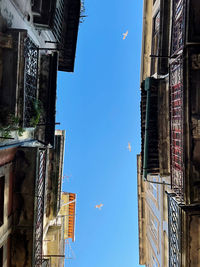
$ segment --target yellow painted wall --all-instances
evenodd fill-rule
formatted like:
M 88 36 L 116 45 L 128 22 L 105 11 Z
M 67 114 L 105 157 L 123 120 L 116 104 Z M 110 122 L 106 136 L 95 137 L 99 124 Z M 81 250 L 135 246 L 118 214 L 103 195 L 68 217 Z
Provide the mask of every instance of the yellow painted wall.
M 150 66 L 151 60 L 150 56 L 151 52 L 152 30 L 152 19 L 153 1 L 151 0 L 144 0 L 143 9 L 143 26 L 142 43 L 141 62 L 141 69 L 140 80 L 141 82 L 146 79 L 145 78 L 150 76 Z

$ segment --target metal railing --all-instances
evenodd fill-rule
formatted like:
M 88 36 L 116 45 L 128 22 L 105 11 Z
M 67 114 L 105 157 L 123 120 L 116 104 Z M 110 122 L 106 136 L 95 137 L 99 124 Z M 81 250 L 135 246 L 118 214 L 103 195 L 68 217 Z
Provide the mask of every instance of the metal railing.
M 42 267 L 50 267 L 51 265 L 50 259 L 42 259 Z
M 171 51 L 171 55 L 175 55 L 176 54 L 183 48 L 185 36 L 185 11 L 186 1 L 184 0 L 173 0 L 173 5 L 172 24 L 172 32 Z
M 38 167 L 38 173 L 36 178 L 35 191 L 35 200 L 34 217 L 34 221 L 33 248 L 33 266 L 42 266 L 43 259 L 42 256 L 43 233 L 43 225 L 44 207 L 44 203 L 45 185 L 46 165 L 46 150 L 42 149 L 39 150 Z
M 181 209 L 178 204 L 173 197 L 169 193 L 168 198 L 168 223 L 169 243 L 169 267 L 181 267 L 181 218 Z
M 183 107 L 184 109 L 183 102 L 183 70 L 182 57 L 179 57 L 175 62 L 170 65 L 170 101 L 171 123 L 171 165 L 172 187 L 174 191 L 181 201 L 183 200 L 184 178 L 184 157 L 183 148 L 184 150 L 183 141 Z
M 38 61 L 39 53 L 38 48 L 34 43 L 28 36 L 25 40 L 24 45 L 25 68 L 24 75 L 24 114 L 23 121 L 24 127 L 30 127 L 31 125 L 31 119 L 33 118 L 35 111 L 35 105 L 37 97 L 37 92 L 38 72 Z
M 64 0 L 57 0 L 56 5 L 56 9 L 54 18 L 53 27 L 53 33 L 58 43 L 63 44 L 63 28 L 64 18 L 65 4 Z

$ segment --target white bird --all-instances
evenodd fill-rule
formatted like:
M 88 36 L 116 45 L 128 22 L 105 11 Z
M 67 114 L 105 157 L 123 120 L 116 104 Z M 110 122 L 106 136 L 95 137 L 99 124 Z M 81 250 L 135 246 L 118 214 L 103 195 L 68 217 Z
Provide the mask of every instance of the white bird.
M 103 206 L 102 202 L 101 204 L 95 206 L 96 209 L 97 207 L 100 211 Z
M 128 30 L 127 29 L 126 33 L 123 33 L 123 40 L 125 40 L 125 38 L 126 38 L 128 34 Z
M 130 153 L 131 151 L 131 146 L 130 142 L 128 142 L 128 146 L 127 147 L 129 151 Z

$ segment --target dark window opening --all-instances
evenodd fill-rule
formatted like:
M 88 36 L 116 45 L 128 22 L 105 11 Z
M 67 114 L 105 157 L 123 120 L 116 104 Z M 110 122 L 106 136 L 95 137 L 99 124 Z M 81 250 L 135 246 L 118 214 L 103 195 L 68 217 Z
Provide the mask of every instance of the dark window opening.
M 4 193 L 5 181 L 5 177 L 0 177 L 0 227 L 3 223 L 4 219 Z
M 158 58 L 157 58 L 159 51 L 159 38 L 160 20 L 160 10 L 153 19 L 153 24 L 152 41 L 152 56 L 153 56 L 151 60 L 151 75 L 155 74 L 157 72 Z
M 0 266 L 3 266 L 3 247 L 1 247 L 0 250 Z

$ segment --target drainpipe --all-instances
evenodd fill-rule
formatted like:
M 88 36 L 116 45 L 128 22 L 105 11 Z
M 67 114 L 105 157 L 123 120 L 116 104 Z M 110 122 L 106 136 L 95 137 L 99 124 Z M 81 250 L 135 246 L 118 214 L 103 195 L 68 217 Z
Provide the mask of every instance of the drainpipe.
M 149 119 L 150 101 L 150 91 L 151 81 L 151 77 L 149 77 L 145 79 L 145 91 L 147 91 L 146 111 L 145 122 L 145 132 L 144 143 L 144 147 L 143 170 L 143 179 L 146 180 L 147 180 L 147 176 L 148 160 L 148 146 L 149 140 L 148 135 Z

